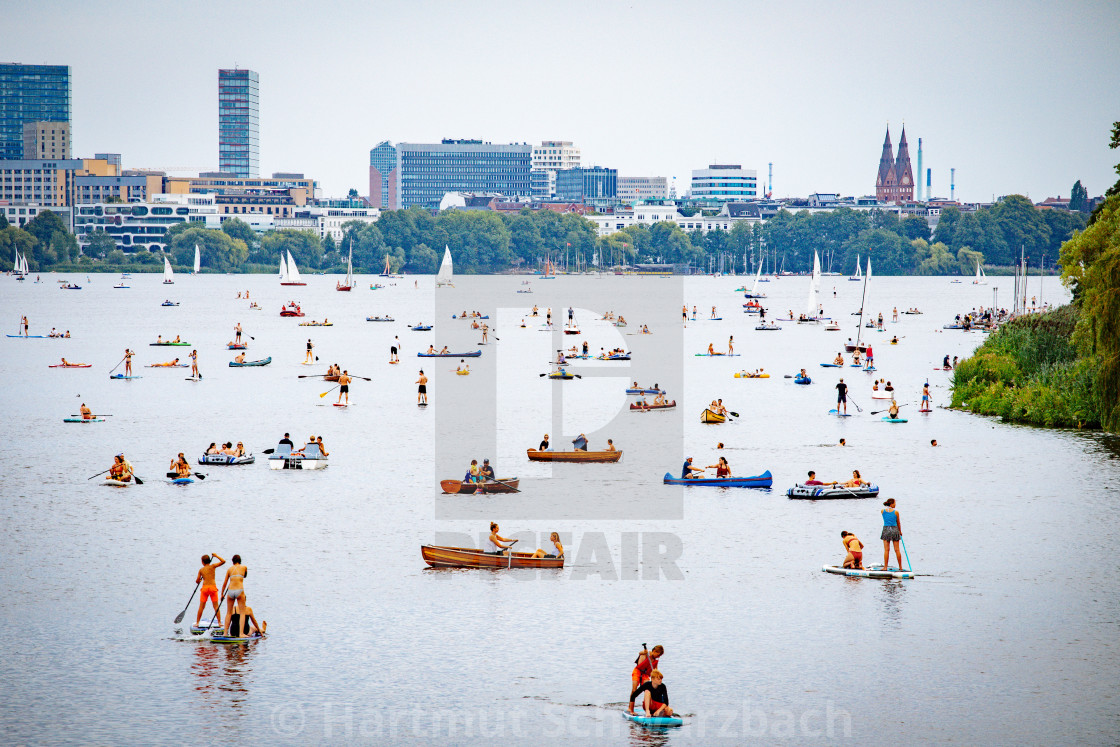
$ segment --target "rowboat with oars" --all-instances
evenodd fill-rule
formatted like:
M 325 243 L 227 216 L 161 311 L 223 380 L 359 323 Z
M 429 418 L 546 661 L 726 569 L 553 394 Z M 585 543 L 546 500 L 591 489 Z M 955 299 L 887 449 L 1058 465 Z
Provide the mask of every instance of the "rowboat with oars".
M 529 447 L 527 454 L 529 461 L 549 461 L 592 463 L 610 463 L 617 462 L 622 458 L 623 451 L 584 451 L 580 450 L 570 451 L 540 451 Z
M 425 545 L 421 545 L 421 551 L 424 561 L 433 568 L 488 568 L 497 569 L 520 568 L 564 568 L 564 561 L 563 557 L 533 557 L 531 553 L 521 552 L 512 552 L 497 554 L 474 548 L 465 548 Z
M 509 493 L 517 492 L 520 480 L 516 478 L 505 478 L 489 482 L 475 483 L 456 480 L 441 480 L 440 485 L 445 494 L 476 494 Z

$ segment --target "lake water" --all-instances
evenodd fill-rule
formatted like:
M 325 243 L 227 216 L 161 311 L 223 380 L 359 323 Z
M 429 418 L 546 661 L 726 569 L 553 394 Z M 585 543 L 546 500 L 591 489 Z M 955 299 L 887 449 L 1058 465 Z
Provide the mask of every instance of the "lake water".
M 934 370 L 944 356 L 968 356 L 984 336 L 940 329 L 957 313 L 1011 300 L 1010 278 L 952 284 L 945 278 L 874 278 L 869 309 L 886 317 L 886 332 L 864 331 L 875 347 L 876 375 L 893 381 L 908 424 L 882 423 L 867 372 L 821 368 L 856 330 L 862 284 L 824 277 L 819 301 L 844 330 L 785 323 L 780 332 L 755 332 L 756 317 L 741 313 L 743 278 L 565 277 L 523 285 L 519 277 L 456 277 L 456 287 L 434 290 L 431 277 L 399 279 L 374 292 L 365 276 L 351 293 L 334 292 L 335 277 L 310 277 L 306 288 L 281 288 L 273 276 L 136 277 L 121 291 L 114 276 L 74 276 L 82 291 L 58 291 L 55 275 L 37 284 L 0 277 L 0 316 L 12 335 L 26 313 L 33 334 L 69 328 L 72 340 L 0 339 L 7 460 L 0 470 L 3 578 L 0 726 L 6 743 L 481 744 L 534 740 L 557 744 L 1114 744 L 1120 730 L 1116 498 L 1120 445 L 1110 436 L 1020 427 L 945 409 L 916 413 L 922 382 L 930 380 L 935 407 L 949 403 L 949 374 Z M 202 552 L 244 558 L 248 599 L 271 635 L 245 648 L 199 643 L 171 622 L 189 598 Z M 424 567 L 420 544 L 481 544 L 491 520 L 532 550 L 560 531 L 569 559 L 563 571 L 437 571 Z M 886 496 L 897 499 L 909 557 L 921 577 L 905 581 L 847 579 L 820 572 L 843 558 L 839 531 L 853 531 L 866 545 L 865 562 L 880 563 L 879 510 Z M 660 668 L 684 728 L 658 732 L 630 725 L 621 716 L 633 660 L 644 643 L 666 647 Z M 723 453 L 736 474 L 774 473 L 773 491 L 664 486 L 686 455 L 707 466 Z M 202 469 L 206 480 L 176 487 L 161 477 L 179 451 L 194 462 L 209 442 L 241 439 L 259 458 L 253 466 Z M 825 480 L 847 478 L 854 467 L 883 490 L 880 500 L 790 501 L 783 492 L 812 468 Z M 583 432 L 597 449 L 610 437 L 625 456 L 615 465 L 530 464 L 524 454 L 547 432 L 556 448 Z M 285 433 L 323 436 L 332 457 L 324 472 L 270 471 L 261 455 Z M 440 496 L 438 479 L 460 478 L 473 457 L 523 481 L 519 495 Z M 593 352 L 618 346 L 634 351 L 632 362 L 571 366 L 584 378 L 563 383 L 541 378 L 556 350 L 586 339 Z M 763 285 L 769 317 L 805 311 L 808 278 L 783 278 Z M 673 412 L 630 413 L 622 390 L 633 381 L 660 384 L 679 405 Z M 143 368 L 192 349 L 148 347 L 158 336 L 188 339 L 199 352 L 202 382 L 185 381 L 187 370 Z M 310 377 L 332 362 L 369 379 L 351 386 L 351 408 L 335 408 L 332 385 Z M 97 485 L 117 452 L 125 452 L 146 484 L 120 491 Z M 233 369 L 225 345 L 239 320 L 249 336 L 249 360 L 273 356 L 269 367 Z M 429 344 L 482 352 L 468 377 L 453 374 L 459 359 L 416 359 Z M 717 396 L 741 416 L 719 426 L 699 423 L 700 411 Z M 277 314 L 292 299 L 333 327 L 307 328 Z M 488 313 L 492 345 L 450 314 L 467 309 Z M 852 418 L 829 416 L 840 375 L 851 385 Z M 82 402 L 114 416 L 99 424 L 63 424 Z M 126 346 L 134 349 L 136 381 L 109 380 Z M 430 408 L 415 406 L 419 368 L 429 374 Z M 533 303 L 554 309 L 552 333 L 527 313 Z M 725 350 L 730 335 L 741 358 L 696 357 L 709 345 Z M 570 304 L 581 335 L 559 334 Z M 735 379 L 732 372 L 761 367 L 772 379 Z M 49 369 L 61 357 L 94 365 L 80 370 Z M 814 384 L 800 387 L 783 376 L 805 367 Z M 1067 298 L 1053 278 L 1045 279 L 1045 300 Z M 625 329 L 597 319 L 607 309 L 627 317 Z M 681 305 L 698 306 L 698 320 L 681 326 Z M 387 364 L 394 335 L 403 345 L 400 365 Z M 247 289 L 264 310 L 251 312 L 236 293 Z M 309 336 L 320 363 L 301 366 Z M 892 306 L 926 312 L 890 321 Z M 419 321 L 436 324 L 432 333 L 408 330 Z M 365 322 L 388 313 L 395 323 Z

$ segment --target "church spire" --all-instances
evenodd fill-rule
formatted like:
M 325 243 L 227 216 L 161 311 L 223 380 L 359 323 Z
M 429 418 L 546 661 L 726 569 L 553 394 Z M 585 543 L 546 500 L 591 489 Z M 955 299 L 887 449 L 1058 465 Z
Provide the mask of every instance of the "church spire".
M 890 137 L 888 124 L 884 141 L 876 183 L 876 198 L 882 202 L 893 202 L 895 198 L 895 190 L 896 180 L 894 155 Z
M 897 187 L 896 195 L 898 200 L 913 200 L 914 192 L 914 182 L 904 124 L 900 139 L 898 155 L 894 170 Z

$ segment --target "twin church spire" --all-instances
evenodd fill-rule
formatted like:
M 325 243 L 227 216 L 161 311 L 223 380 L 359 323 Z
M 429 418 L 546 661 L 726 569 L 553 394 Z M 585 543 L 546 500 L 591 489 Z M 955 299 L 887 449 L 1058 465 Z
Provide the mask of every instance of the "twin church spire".
M 876 197 L 880 202 L 895 203 L 914 200 L 914 182 L 904 125 L 902 130 L 897 157 L 895 158 L 888 125 L 876 180 Z

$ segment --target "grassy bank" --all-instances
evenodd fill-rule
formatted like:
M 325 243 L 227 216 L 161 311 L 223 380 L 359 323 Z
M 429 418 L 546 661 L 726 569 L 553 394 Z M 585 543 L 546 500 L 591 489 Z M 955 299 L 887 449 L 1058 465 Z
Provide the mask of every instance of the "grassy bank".
M 1072 306 L 1065 306 L 1051 312 L 1017 319 L 991 335 L 972 357 L 960 362 L 955 372 L 952 406 L 979 414 L 1000 416 L 1005 421 L 1052 427 L 1101 428 L 1101 402 L 1096 385 L 1099 363 L 1095 357 L 1079 357 L 1071 339 L 1078 320 L 1078 310 Z

